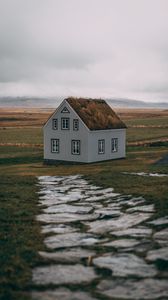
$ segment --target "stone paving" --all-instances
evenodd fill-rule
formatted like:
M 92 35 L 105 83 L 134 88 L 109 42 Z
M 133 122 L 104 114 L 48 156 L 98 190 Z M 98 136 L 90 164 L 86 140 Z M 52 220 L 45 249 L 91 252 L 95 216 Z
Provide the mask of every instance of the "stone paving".
M 79 175 L 58 177 L 44 176 L 38 177 L 39 183 L 39 202 L 42 212 L 36 219 L 41 222 L 41 227 L 44 238 L 45 250 L 39 252 L 41 259 L 41 265 L 33 269 L 33 286 L 32 299 L 51 300 L 81 300 L 116 299 L 139 300 L 168 299 L 168 274 L 167 270 L 168 264 L 168 217 L 157 218 L 154 205 L 148 202 L 142 197 L 133 197 L 129 195 L 121 195 L 114 192 L 113 188 L 104 189 L 90 184 Z

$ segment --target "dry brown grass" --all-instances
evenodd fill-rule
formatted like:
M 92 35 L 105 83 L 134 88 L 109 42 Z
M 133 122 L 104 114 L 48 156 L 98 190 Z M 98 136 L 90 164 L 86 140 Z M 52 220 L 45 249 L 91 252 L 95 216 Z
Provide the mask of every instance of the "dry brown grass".
M 168 141 L 167 129 L 168 127 L 168 110 L 154 109 L 134 109 L 119 108 L 115 109 L 117 113 L 126 124 L 128 128 L 127 133 L 127 144 L 133 146 L 137 145 L 139 146 L 149 144 L 155 142 L 164 142 Z M 55 109 L 29 108 L 0 108 L 0 128 L 13 129 L 19 129 L 21 134 L 24 129 L 32 128 L 38 127 L 33 130 L 39 130 L 53 113 Z M 12 143 L 13 146 L 21 142 L 26 148 L 26 142 L 28 147 L 31 143 L 18 139 L 18 134 L 15 142 L 15 134 L 12 133 L 13 139 L 9 140 L 3 139 L 3 135 L 1 131 L 1 145 Z M 100 127 L 102 126 L 103 122 L 105 122 L 99 110 L 91 117 L 87 120 L 95 125 L 96 122 L 95 117 L 100 121 Z M 87 115 L 95 110 L 95 103 L 91 104 L 90 111 L 87 111 Z M 36 139 L 36 143 L 42 146 L 40 138 Z M 9 132 L 4 132 L 9 138 Z M 77 108 L 78 110 L 80 107 L 79 103 Z M 86 109 L 84 106 L 82 109 Z
M 46 121 L 51 114 L 52 114 L 54 110 L 52 109 L 46 110 L 38 108 L 39 109 L 34 108 L 30 109 L 24 108 L 0 108 L 0 127 L 39 127 L 43 126 Z
M 165 110 L 161 109 L 133 109 L 121 108 L 117 108 L 115 109 L 119 116 L 124 120 L 139 119 L 157 118 L 162 117 L 168 117 L 168 111 L 166 108 Z
M 44 124 L 54 111 L 55 109 L 27 108 L 15 108 L 11 107 L 9 108 L 0 108 L 0 127 L 33 127 L 35 126 L 40 127 Z M 116 113 L 120 116 L 123 121 L 126 122 L 129 120 L 140 119 L 146 119 L 168 117 L 168 110 L 154 109 L 133 109 L 119 108 L 115 108 Z

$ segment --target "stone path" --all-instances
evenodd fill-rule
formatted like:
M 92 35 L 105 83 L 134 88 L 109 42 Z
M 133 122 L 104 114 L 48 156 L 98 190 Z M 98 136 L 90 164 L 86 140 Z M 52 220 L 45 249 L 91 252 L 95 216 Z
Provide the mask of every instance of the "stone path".
M 123 174 L 134 175 L 138 176 L 153 177 L 167 177 L 168 175 L 168 174 L 156 173 L 152 173 L 138 172 L 139 173 L 133 172 L 123 172 Z
M 41 223 L 42 232 L 44 235 L 45 251 L 40 251 L 41 265 L 33 269 L 33 286 L 32 299 L 51 300 L 65 300 L 130 299 L 134 300 L 151 299 L 168 299 L 168 274 L 167 270 L 168 264 L 168 217 L 156 218 L 154 205 L 150 204 L 142 197 L 134 197 L 127 195 L 116 194 L 112 188 L 105 189 L 91 185 L 80 176 L 68 176 L 60 177 L 40 176 L 39 181 L 39 203 L 43 212 L 37 218 Z

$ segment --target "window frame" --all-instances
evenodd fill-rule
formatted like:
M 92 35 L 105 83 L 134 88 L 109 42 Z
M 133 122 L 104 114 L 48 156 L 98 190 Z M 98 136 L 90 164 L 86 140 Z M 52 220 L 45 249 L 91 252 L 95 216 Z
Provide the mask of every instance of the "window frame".
M 70 128 L 70 118 L 65 118 L 67 117 L 63 118 L 65 117 L 61 118 L 61 130 L 69 130 Z M 63 127 L 63 122 L 66 120 L 68 123 L 68 127 L 67 128 Z
M 73 119 L 73 129 L 74 131 L 78 131 L 79 129 L 79 119 Z M 77 125 L 77 126 L 76 127 L 76 125 Z
M 71 154 L 74 155 L 81 155 L 81 141 L 79 140 L 71 140 Z M 74 147 L 74 143 L 78 143 L 78 146 Z M 75 147 L 76 149 L 75 150 L 78 149 L 78 152 L 75 152 L 74 149 Z
M 102 139 L 98 140 L 98 154 L 101 154 L 99 155 L 104 154 L 105 154 L 105 139 Z M 101 152 L 100 150 L 101 147 Z
M 58 139 L 51 139 L 51 153 L 59 153 L 60 151 L 60 140 Z M 55 141 L 56 144 L 55 145 L 53 144 Z M 55 146 L 55 150 L 53 149 Z
M 58 119 L 52 119 L 52 129 L 54 130 L 58 130 Z M 56 123 L 56 127 L 55 125 Z
M 112 138 L 111 141 L 111 152 L 114 153 L 118 152 L 118 138 Z

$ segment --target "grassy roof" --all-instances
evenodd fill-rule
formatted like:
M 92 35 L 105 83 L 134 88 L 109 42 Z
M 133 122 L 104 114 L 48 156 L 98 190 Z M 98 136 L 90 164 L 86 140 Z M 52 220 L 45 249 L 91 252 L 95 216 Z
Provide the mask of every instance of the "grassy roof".
M 122 122 L 118 116 L 112 109 L 104 100 L 99 99 L 95 99 L 75 98 L 71 97 L 66 99 L 65 99 L 76 112 L 90 130 L 96 130 L 113 129 L 126 128 L 126 125 Z

